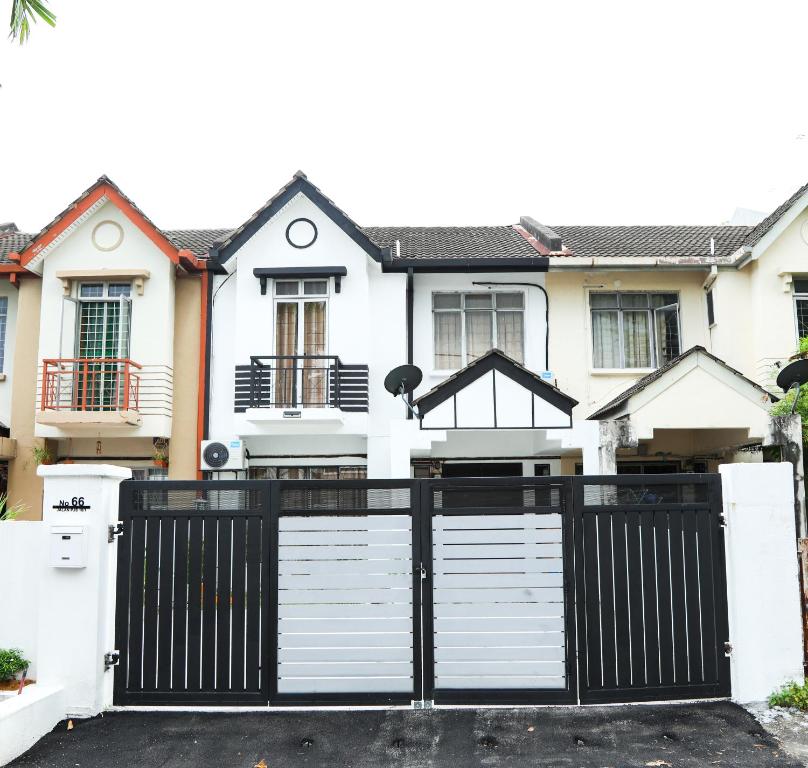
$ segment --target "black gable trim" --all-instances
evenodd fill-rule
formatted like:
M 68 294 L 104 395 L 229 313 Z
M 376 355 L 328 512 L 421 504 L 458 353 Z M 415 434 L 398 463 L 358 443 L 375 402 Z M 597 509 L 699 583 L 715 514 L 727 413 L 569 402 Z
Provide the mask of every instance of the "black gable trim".
M 493 349 L 456 373 L 413 402 L 417 406 L 419 414 L 424 415 L 490 371 L 495 370 L 510 378 L 553 406 L 570 416 L 574 407 L 578 402 L 527 369 L 497 349 Z
M 299 193 L 303 194 L 370 256 L 377 261 L 382 262 L 382 250 L 369 239 L 357 225 L 299 171 L 294 178 L 225 241 L 212 249 L 212 257 L 220 264 L 225 263 L 270 219 L 282 208 Z

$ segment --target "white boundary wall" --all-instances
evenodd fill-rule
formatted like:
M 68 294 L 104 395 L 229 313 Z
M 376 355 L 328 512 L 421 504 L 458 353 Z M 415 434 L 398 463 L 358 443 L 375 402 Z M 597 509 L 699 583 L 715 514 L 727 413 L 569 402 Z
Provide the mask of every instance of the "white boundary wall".
M 727 521 L 726 540 L 728 597 L 730 639 L 732 644 L 731 664 L 732 698 L 738 702 L 763 701 L 784 682 L 803 680 L 803 653 L 799 579 L 793 489 L 793 469 L 790 463 L 721 465 L 723 506 Z
M 27 676 L 36 680 L 37 672 L 36 661 L 40 572 L 44 550 L 42 538 L 44 530 L 44 523 L 37 521 L 0 521 L 0 574 L 3 586 L 0 590 L 0 649 L 19 648 L 32 663 Z
M 22 646 L 36 661 L 36 685 L 29 686 L 22 695 L 0 702 L 0 765 L 23 753 L 65 716 L 89 717 L 112 706 L 113 671 L 105 670 L 104 653 L 114 650 L 115 579 L 117 546 L 108 541 L 108 526 L 117 520 L 120 481 L 131 476 L 130 469 L 107 465 L 69 465 L 41 466 L 37 471 L 45 480 L 42 522 L 29 523 L 13 522 L 1 524 L 0 533 L 6 540 L 0 549 L 0 580 L 6 584 L 21 584 L 21 591 L 13 603 L 5 597 L 0 605 L 14 612 L 3 616 L 3 623 L 18 627 L 0 634 L 3 643 Z M 81 527 L 86 544 L 86 566 L 77 568 L 55 567 L 49 560 L 54 526 Z M 83 509 L 71 509 L 73 499 L 83 499 Z M 8 552 L 14 553 L 7 561 L 1 557 Z M 24 586 L 15 569 L 25 576 Z

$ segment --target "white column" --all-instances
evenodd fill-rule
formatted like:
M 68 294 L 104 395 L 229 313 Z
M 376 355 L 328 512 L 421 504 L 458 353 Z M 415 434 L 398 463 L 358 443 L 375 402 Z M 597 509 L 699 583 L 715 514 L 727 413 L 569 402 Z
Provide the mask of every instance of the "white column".
M 131 476 L 131 470 L 119 466 L 63 464 L 39 467 L 38 474 L 44 478 L 43 520 L 46 540 L 40 580 L 37 662 L 39 684 L 63 686 L 67 715 L 94 716 L 112 703 L 113 672 L 104 670 L 104 653 L 114 650 L 114 631 L 116 544 L 108 542 L 109 526 L 118 519 L 118 484 Z M 86 551 L 86 565 L 82 567 L 56 567 L 50 548 L 60 546 L 61 533 L 55 533 L 54 528 L 81 529 Z
M 723 507 L 727 522 L 725 533 L 730 641 L 732 646 L 731 661 L 732 697 L 739 702 L 762 701 L 783 683 L 792 680 L 803 681 L 802 629 L 794 507 L 793 469 L 790 463 L 721 464 Z

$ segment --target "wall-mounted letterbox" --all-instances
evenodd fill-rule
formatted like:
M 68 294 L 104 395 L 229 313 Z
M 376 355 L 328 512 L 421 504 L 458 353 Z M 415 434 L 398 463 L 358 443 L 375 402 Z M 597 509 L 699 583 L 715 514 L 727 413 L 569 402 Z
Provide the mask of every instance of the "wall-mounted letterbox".
M 51 567 L 68 568 L 84 568 L 87 564 L 87 535 L 84 526 L 51 526 L 50 533 L 50 563 Z

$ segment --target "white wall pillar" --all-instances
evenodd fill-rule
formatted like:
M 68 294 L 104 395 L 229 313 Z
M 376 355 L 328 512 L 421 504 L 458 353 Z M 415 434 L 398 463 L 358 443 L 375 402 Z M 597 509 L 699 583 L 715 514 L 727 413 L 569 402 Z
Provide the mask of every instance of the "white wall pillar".
M 93 716 L 112 703 L 113 672 L 104 670 L 104 653 L 114 650 L 114 606 L 115 602 L 116 544 L 108 542 L 108 526 L 118 519 L 119 482 L 132 476 L 129 469 L 108 465 L 63 464 L 39 467 L 38 474 L 44 478 L 43 521 L 45 528 L 45 552 L 40 573 L 37 661 L 39 683 L 63 687 L 67 715 Z M 53 567 L 49 556 L 54 526 L 81 527 L 86 541 L 86 568 Z M 84 509 L 71 508 L 82 498 Z
M 723 507 L 727 522 L 725 533 L 730 641 L 732 645 L 731 670 L 733 699 L 740 702 L 761 701 L 786 681 L 803 679 L 803 647 L 794 505 L 793 469 L 789 462 L 777 463 L 732 464 L 720 466 L 723 494 Z

